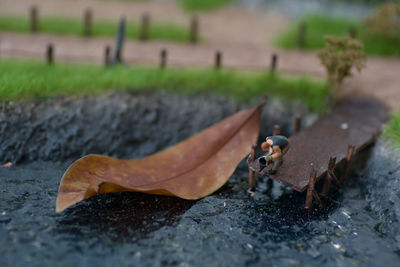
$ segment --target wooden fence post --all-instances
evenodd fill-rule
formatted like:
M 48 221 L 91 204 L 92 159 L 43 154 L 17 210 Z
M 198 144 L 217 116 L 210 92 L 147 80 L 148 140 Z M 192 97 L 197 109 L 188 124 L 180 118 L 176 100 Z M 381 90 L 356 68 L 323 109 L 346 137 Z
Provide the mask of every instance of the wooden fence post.
M 150 20 L 150 15 L 148 14 L 143 14 L 141 18 L 141 22 L 140 31 L 139 39 L 142 41 L 144 41 L 148 40 L 149 36 Z
M 189 41 L 194 44 L 198 42 L 198 38 L 199 24 L 197 16 L 192 16 L 190 23 L 190 39 Z
M 105 48 L 104 53 L 104 65 L 107 66 L 109 65 L 111 58 L 110 60 L 111 51 L 111 47 L 107 45 Z
M 310 174 L 309 184 L 308 186 L 306 198 L 305 207 L 306 210 L 310 210 L 310 209 L 312 205 L 313 198 L 314 192 L 315 182 L 316 176 L 316 172 L 314 168 L 312 168 L 312 170 Z
M 293 129 L 294 134 L 298 134 L 299 133 L 301 129 L 301 125 L 302 117 L 298 115 L 295 119 L 294 130 Z
M 46 53 L 46 61 L 48 65 L 52 65 L 54 62 L 54 49 L 52 44 L 48 44 L 47 46 Z
M 92 13 L 91 9 L 86 9 L 84 13 L 84 29 L 83 33 L 85 37 L 88 37 L 92 35 Z
M 273 55 L 272 53 L 271 61 L 270 74 L 276 73 L 275 72 L 277 68 L 278 60 L 278 56 L 275 52 Z
M 160 55 L 160 69 L 165 69 L 167 65 L 167 51 L 166 49 L 162 49 Z
M 215 69 L 220 69 L 222 65 L 222 53 L 219 51 L 218 50 L 215 54 Z
M 336 164 L 336 159 L 335 157 L 331 157 L 329 160 L 327 173 L 326 174 L 325 182 L 323 186 L 322 192 L 322 196 L 326 199 L 328 197 L 330 189 L 331 184 L 332 180 L 337 185 L 335 186 L 340 187 L 340 183 L 333 172 L 335 168 Z
M 34 33 L 38 32 L 38 18 L 39 14 L 37 6 L 32 6 L 30 9 L 30 30 L 33 34 Z
M 307 26 L 305 22 L 301 22 L 299 25 L 298 34 L 298 48 L 303 49 L 305 48 L 306 42 L 306 38 Z

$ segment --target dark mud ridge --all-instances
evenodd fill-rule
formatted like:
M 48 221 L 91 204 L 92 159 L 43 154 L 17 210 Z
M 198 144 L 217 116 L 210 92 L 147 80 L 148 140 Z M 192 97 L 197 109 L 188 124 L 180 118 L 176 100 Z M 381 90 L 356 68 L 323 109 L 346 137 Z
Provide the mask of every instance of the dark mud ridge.
M 197 201 L 133 193 L 122 193 L 99 195 L 77 204 L 60 214 L 55 214 L 55 202 L 59 181 L 67 166 L 78 157 L 90 153 L 98 153 L 125 158 L 135 158 L 145 156 L 182 140 L 243 108 L 253 106 L 258 103 L 233 103 L 228 98 L 201 95 L 191 96 L 172 95 L 164 93 L 150 93 L 137 95 L 125 93 L 115 93 L 107 95 L 20 102 L 3 105 L 0 114 L 0 163 L 14 162 L 11 168 L 0 168 L 0 266 L 61 266 L 77 265 L 82 266 L 173 266 L 264 266 L 268 264 L 275 266 L 305 265 L 346 266 L 354 265 L 371 266 L 398 266 L 400 250 L 400 180 L 400 164 L 395 152 L 389 152 L 389 145 L 379 141 L 375 147 L 370 148 L 366 167 L 355 168 L 345 188 L 333 192 L 325 208 L 317 208 L 308 216 L 303 213 L 304 196 L 277 183 L 268 191 L 266 178 L 259 180 L 255 197 L 247 196 L 247 168 L 244 162 L 240 164 L 229 182 L 216 193 Z M 303 114 L 307 125 L 314 119 L 299 105 L 285 107 L 277 102 L 269 101 L 262 115 L 261 137 L 270 134 L 273 124 L 280 124 L 284 134 L 291 134 L 294 115 Z
M 153 92 L 145 94 L 116 93 L 94 96 L 82 96 L 74 98 L 64 98 L 13 103 L 3 105 L 0 111 L 0 162 L 10 161 L 14 163 L 29 162 L 37 160 L 58 161 L 77 158 L 90 153 L 96 153 L 125 158 L 133 158 L 145 156 L 183 140 L 228 116 L 242 109 L 255 106 L 262 101 L 247 104 L 233 103 L 229 98 L 198 95 L 192 97 Z M 274 124 L 280 124 L 284 133 L 291 132 L 295 114 L 306 114 L 306 110 L 299 105 L 287 108 L 275 101 L 269 101 L 265 106 L 261 127 L 262 135 L 270 134 Z

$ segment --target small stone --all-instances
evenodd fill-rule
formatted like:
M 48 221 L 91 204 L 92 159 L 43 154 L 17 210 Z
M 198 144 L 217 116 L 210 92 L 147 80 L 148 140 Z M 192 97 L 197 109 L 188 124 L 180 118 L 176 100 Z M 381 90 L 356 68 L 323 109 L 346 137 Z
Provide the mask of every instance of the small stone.
M 12 166 L 12 163 L 11 162 L 7 162 L 7 163 L 1 165 L 1 167 L 6 167 L 7 168 Z

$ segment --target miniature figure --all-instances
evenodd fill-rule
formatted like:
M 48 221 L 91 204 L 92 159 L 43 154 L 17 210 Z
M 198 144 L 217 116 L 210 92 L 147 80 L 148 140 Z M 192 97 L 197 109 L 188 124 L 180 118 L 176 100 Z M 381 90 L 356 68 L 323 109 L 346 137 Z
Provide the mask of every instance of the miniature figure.
M 283 157 L 289 149 L 290 145 L 289 139 L 284 136 L 280 135 L 276 135 L 272 136 L 267 136 L 266 141 L 261 144 L 261 149 L 268 152 L 265 156 L 262 156 L 255 160 L 255 146 L 253 146 L 251 155 L 249 155 L 248 162 L 247 160 L 250 170 L 255 172 L 263 176 L 270 174 L 275 174 L 278 168 L 282 165 L 283 161 Z M 268 171 L 268 165 L 272 164 L 272 166 Z
M 265 142 L 261 143 L 261 148 L 265 151 L 267 151 L 267 154 L 256 159 L 255 158 L 255 153 L 256 145 L 252 145 L 251 152 L 247 160 L 249 168 L 249 187 L 247 192 L 254 196 L 252 189 L 254 185 L 254 179 L 256 173 L 262 176 L 269 174 L 276 174 L 277 170 L 283 163 L 283 157 L 289 149 L 290 145 L 290 141 L 284 136 L 280 135 L 275 131 L 276 135 L 267 137 Z M 272 186 L 272 180 L 269 179 L 268 186 L 270 189 Z M 268 170 L 268 165 L 272 164 L 272 168 Z
M 260 166 L 259 173 L 264 176 L 267 174 L 275 174 L 278 168 L 282 165 L 283 161 L 283 156 L 286 154 L 290 147 L 290 143 L 288 139 L 284 136 L 280 135 L 274 136 L 267 136 L 266 141 L 261 144 L 262 151 L 267 151 L 266 155 L 258 159 Z M 270 170 L 266 169 L 270 163 L 272 166 Z

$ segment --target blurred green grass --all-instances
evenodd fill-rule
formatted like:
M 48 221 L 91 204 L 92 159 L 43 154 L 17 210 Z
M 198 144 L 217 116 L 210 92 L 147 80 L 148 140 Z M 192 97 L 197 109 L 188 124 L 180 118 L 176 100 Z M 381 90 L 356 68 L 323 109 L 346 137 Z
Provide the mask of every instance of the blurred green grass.
M 386 125 L 384 134 L 385 138 L 392 140 L 394 144 L 397 148 L 400 148 L 400 110 L 398 110 L 392 117 L 389 123 Z
M 70 18 L 54 17 L 42 17 L 39 21 L 39 32 L 60 35 L 64 35 L 83 36 L 84 31 L 83 26 L 83 20 Z M 151 22 L 149 29 L 149 34 L 148 39 L 153 40 L 165 40 L 177 42 L 188 42 L 189 38 L 189 30 L 188 28 L 170 23 L 156 22 Z M 0 18 L 0 31 L 26 33 L 30 31 L 30 26 L 28 17 L 16 16 L 6 16 L 2 15 Z M 92 25 L 92 36 L 97 37 L 108 37 L 115 36 L 117 32 L 118 23 L 109 21 L 94 19 Z M 127 21 L 126 28 L 126 34 L 127 38 L 135 39 L 139 39 L 140 27 L 139 23 Z
M 183 9 L 189 11 L 208 11 L 216 9 L 233 2 L 233 0 L 178 0 L 178 1 Z
M 278 98 L 284 101 L 300 101 L 312 111 L 322 113 L 327 107 L 328 84 L 322 80 L 315 80 L 305 76 L 297 77 L 286 76 L 277 74 L 271 75 L 266 72 L 250 72 L 226 70 L 202 69 L 166 69 L 162 70 L 153 67 L 139 66 L 130 67 L 118 66 L 107 68 L 86 64 L 56 64 L 49 66 L 40 61 L 26 60 L 0 60 L 0 101 L 8 101 L 16 99 L 35 97 L 49 97 L 60 94 L 65 95 L 101 92 L 109 90 L 127 90 L 132 91 L 155 90 L 159 89 L 190 94 L 200 92 L 207 92 L 228 95 L 237 100 L 247 100 L 265 95 Z
M 344 18 L 319 15 L 315 14 L 305 16 L 301 21 L 305 22 L 307 26 L 305 44 L 305 50 L 314 50 L 323 48 L 325 43 L 324 36 L 328 35 L 345 36 L 349 34 L 349 30 L 352 26 L 356 30 L 358 39 L 362 41 L 364 45 L 365 52 L 370 55 L 393 56 L 400 55 L 400 43 L 397 41 L 378 33 L 370 33 L 365 29 L 360 21 Z M 293 23 L 288 30 L 282 33 L 274 42 L 277 46 L 288 49 L 293 49 L 297 48 L 298 30 L 300 22 Z

